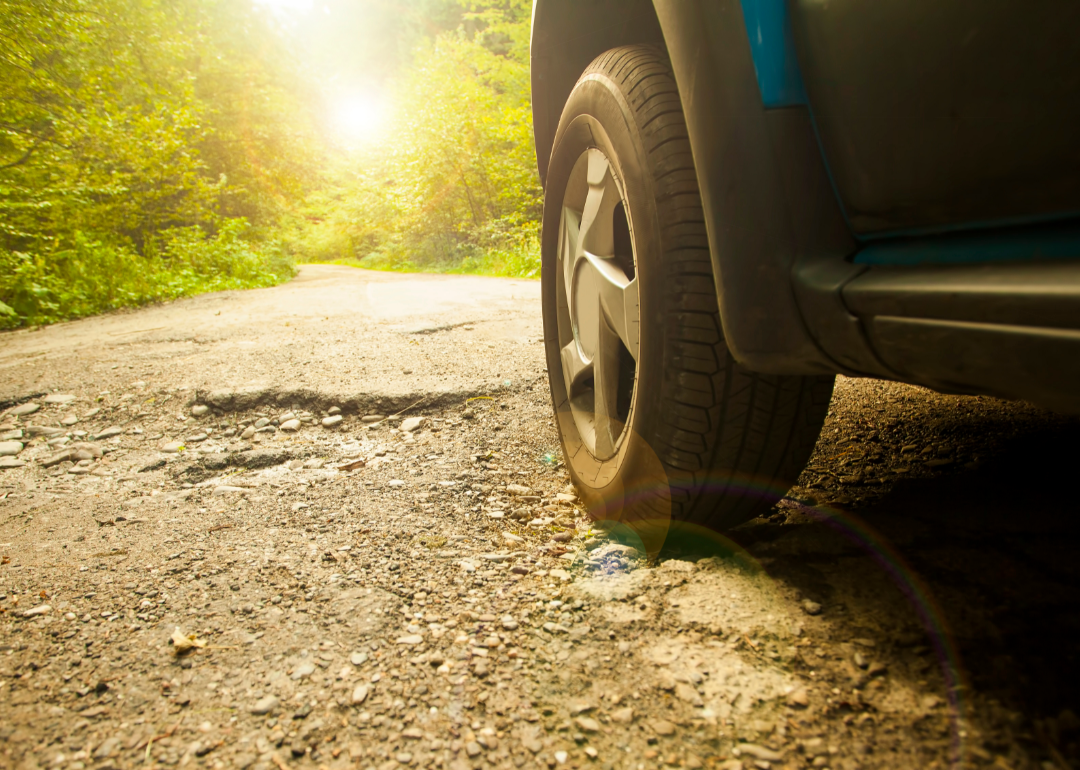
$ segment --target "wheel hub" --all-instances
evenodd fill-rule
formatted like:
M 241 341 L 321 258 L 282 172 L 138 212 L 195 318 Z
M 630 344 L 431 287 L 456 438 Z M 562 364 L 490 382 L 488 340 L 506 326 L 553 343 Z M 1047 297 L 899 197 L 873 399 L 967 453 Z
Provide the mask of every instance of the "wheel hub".
M 574 417 L 584 441 L 593 454 L 602 459 L 614 454 L 621 440 L 635 393 L 637 360 L 639 353 L 639 298 L 632 235 L 624 193 L 607 157 L 599 149 L 589 149 L 578 161 L 564 196 L 559 248 L 559 275 L 567 304 L 559 317 L 561 338 L 573 337 L 561 350 L 562 374 Z

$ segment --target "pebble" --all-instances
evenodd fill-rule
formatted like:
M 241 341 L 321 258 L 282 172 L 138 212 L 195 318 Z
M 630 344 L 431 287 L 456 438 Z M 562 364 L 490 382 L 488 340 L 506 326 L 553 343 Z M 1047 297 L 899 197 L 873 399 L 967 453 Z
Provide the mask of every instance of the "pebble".
M 0 441 L 19 440 L 23 438 L 23 432 L 20 428 L 19 429 L 11 430 L 0 433 Z
M 0 443 L 0 457 L 14 457 L 23 451 L 24 445 L 18 441 L 5 441 Z
M 257 430 L 253 424 L 244 429 L 240 437 L 244 440 L 248 440 L 252 438 L 255 434 Z
M 61 424 L 65 426 L 71 426 L 76 424 L 79 422 L 79 418 L 75 415 L 67 415 L 61 420 Z
M 76 400 L 76 396 L 69 394 L 51 394 L 44 397 L 44 403 L 56 405 L 65 405 L 73 402 Z
M 588 717 L 577 717 L 575 722 L 579 728 L 585 733 L 596 733 L 600 731 L 600 725 L 595 719 Z
M 804 599 L 801 604 L 801 607 L 806 614 L 813 616 L 821 614 L 822 610 L 822 605 L 809 599 Z
M 405 487 L 405 481 L 398 479 L 392 479 L 387 483 L 391 487 Z
M 271 421 L 267 418 L 263 417 L 258 419 L 257 419 L 253 426 L 257 430 L 269 426 Z
M 664 737 L 675 735 L 676 727 L 672 722 L 661 719 L 654 719 L 647 722 L 653 731 L 659 735 Z
M 584 749 L 585 754 L 590 758 L 594 760 L 598 758 L 599 754 L 597 750 L 593 746 L 589 746 Z
M 516 630 L 519 626 L 518 622 L 512 616 L 506 615 L 501 620 L 501 624 L 504 629 L 510 631 Z
M 190 443 L 200 443 L 205 441 L 210 437 L 205 433 L 198 433 L 188 438 L 187 441 Z
M 343 418 L 340 414 L 336 414 L 324 418 L 321 423 L 324 428 L 333 428 L 339 425 L 343 422 Z
M 635 713 L 632 707 L 624 707 L 615 710 L 610 713 L 611 720 L 621 724 L 630 724 L 634 719 Z
M 307 677 L 314 673 L 316 669 L 315 664 L 307 662 L 309 663 L 302 663 L 295 668 L 291 676 L 291 680 L 299 680 Z
M 52 609 L 50 605 L 44 604 L 25 611 L 23 613 L 23 617 L 33 617 L 49 613 Z
M 572 579 L 570 573 L 565 570 L 561 569 L 551 569 L 548 574 L 552 577 L 557 578 L 562 581 L 568 581 Z
M 26 462 L 17 458 L 9 456 L 0 457 L 0 469 L 8 469 L 19 468 L 25 466 Z
M 276 697 L 272 695 L 259 699 L 252 707 L 250 712 L 254 715 L 264 715 L 269 714 L 277 710 L 280 705 L 280 700 Z
M 64 429 L 47 426 L 29 425 L 26 429 L 27 434 L 31 436 L 41 436 L 50 437 L 61 436 L 65 434 Z
M 735 748 L 740 754 L 745 754 L 766 762 L 778 762 L 782 760 L 782 756 L 780 753 L 759 745 L 751 743 L 738 744 Z
M 97 440 L 106 439 L 119 435 L 123 433 L 123 429 L 117 426 L 111 426 L 93 437 Z
M 249 492 L 249 490 L 245 488 L 227 485 L 219 485 L 213 488 L 213 495 L 218 496 L 237 494 L 243 495 Z
M 506 488 L 507 493 L 516 496 L 524 496 L 532 494 L 532 490 L 528 487 L 517 484 L 509 484 Z
M 805 708 L 809 706 L 809 698 L 806 688 L 799 687 L 789 693 L 786 699 L 787 704 L 794 707 Z
M 24 416 L 32 414 L 36 412 L 40 409 L 40 405 L 33 402 L 29 402 L 17 406 L 8 411 L 7 415 L 16 416 Z
M 423 417 L 412 417 L 404 420 L 400 426 L 400 430 L 407 432 L 413 432 L 418 429 L 424 424 L 425 418 Z
M 159 450 L 164 453 L 173 454 L 179 453 L 185 446 L 184 442 L 180 441 L 173 441 L 160 445 Z
M 355 652 L 350 657 L 350 662 L 355 666 L 359 666 L 365 663 L 369 658 L 368 654 L 364 652 Z
M 361 422 L 365 424 L 370 424 L 380 422 L 385 420 L 385 416 L 376 414 L 371 415 L 366 415 L 361 418 Z
M 351 700 L 353 705 L 359 705 L 365 702 L 369 693 L 369 686 L 361 684 L 356 687 L 353 691 Z
M 422 644 L 424 640 L 422 635 L 414 634 L 398 638 L 396 643 L 400 645 L 408 645 L 412 646 Z
M 279 427 L 280 430 L 286 432 L 296 432 L 300 430 L 302 424 L 299 420 L 294 418 L 282 422 Z
M 211 410 L 208 406 L 201 404 L 197 404 L 192 406 L 190 412 L 193 417 L 199 418 L 207 414 Z

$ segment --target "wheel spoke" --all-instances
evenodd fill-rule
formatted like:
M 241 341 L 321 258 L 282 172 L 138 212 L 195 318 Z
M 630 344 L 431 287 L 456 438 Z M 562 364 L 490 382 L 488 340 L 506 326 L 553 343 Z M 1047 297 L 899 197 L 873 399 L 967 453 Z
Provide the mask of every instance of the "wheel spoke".
M 602 318 L 599 325 L 598 350 L 593 362 L 594 396 L 594 431 L 595 451 L 600 456 L 610 456 L 614 451 L 616 441 L 622 431 L 622 424 L 618 418 L 616 409 L 619 372 L 619 345 L 616 333 Z
M 561 356 L 564 380 L 568 397 L 572 398 L 579 389 L 580 383 L 592 375 L 593 363 L 585 361 L 581 356 L 576 340 L 571 340 L 561 351 Z
M 578 340 L 585 355 L 592 359 L 598 348 L 602 319 L 606 319 L 615 333 L 636 361 L 638 356 L 639 324 L 639 313 L 637 281 L 630 281 L 620 267 L 612 260 L 601 258 L 587 252 L 578 263 L 575 278 L 574 294 L 576 298 Z

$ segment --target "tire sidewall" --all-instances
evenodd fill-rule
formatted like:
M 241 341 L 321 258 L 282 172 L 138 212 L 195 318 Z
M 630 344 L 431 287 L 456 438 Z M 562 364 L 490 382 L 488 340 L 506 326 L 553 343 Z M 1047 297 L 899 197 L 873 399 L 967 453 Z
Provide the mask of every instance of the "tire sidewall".
M 648 441 L 656 432 L 662 384 L 664 355 L 661 228 L 650 161 L 632 112 L 617 84 L 602 73 L 590 72 L 579 82 L 566 103 L 555 140 L 548 172 L 542 228 L 542 294 L 547 365 L 557 423 L 572 480 L 593 518 L 623 521 L 670 518 L 670 501 L 666 473 Z M 583 442 L 570 409 L 563 377 L 558 319 L 558 253 L 563 202 L 569 178 L 580 155 L 592 147 L 604 153 L 623 188 L 635 254 L 639 299 L 640 334 L 636 392 L 630 419 L 616 454 L 605 461 L 594 457 Z

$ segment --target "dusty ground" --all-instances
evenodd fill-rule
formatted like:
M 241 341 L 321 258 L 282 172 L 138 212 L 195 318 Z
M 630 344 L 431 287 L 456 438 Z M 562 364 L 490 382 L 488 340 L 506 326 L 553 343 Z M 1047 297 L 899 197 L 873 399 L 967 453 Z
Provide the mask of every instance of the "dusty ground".
M 383 275 L 338 268 L 306 268 L 297 282 L 271 290 L 217 295 L 0 338 L 0 440 L 27 445 L 0 465 L 0 533 L 0 767 L 152 767 L 157 766 L 427 768 L 886 768 L 973 767 L 1065 769 L 1080 762 L 1076 503 L 1077 423 L 1021 404 L 939 395 L 903 385 L 841 379 L 818 451 L 798 485 L 774 511 L 728 535 L 675 543 L 656 565 L 588 525 L 567 485 L 548 408 L 536 283 Z

